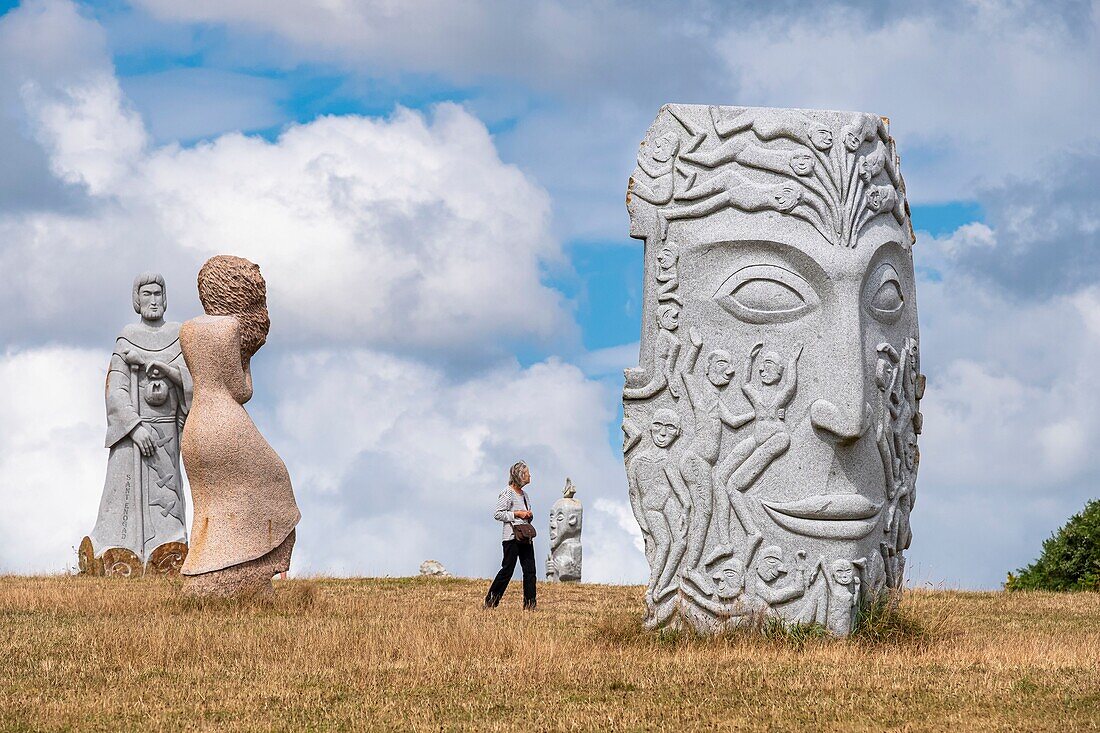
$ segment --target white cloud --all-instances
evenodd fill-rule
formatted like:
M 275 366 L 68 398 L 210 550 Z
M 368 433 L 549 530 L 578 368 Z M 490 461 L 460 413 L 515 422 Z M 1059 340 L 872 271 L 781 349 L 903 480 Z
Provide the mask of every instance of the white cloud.
M 922 234 L 914 251 L 916 262 L 940 274 L 920 281 L 922 369 L 929 377 L 922 408 L 925 418 L 911 558 L 916 579 L 965 587 L 996 587 L 1007 572 L 1030 562 L 1039 552 L 1041 541 L 1096 494 L 1100 479 L 1100 457 L 1087 448 L 1100 442 L 1100 397 L 1093 387 L 1093 373 L 1100 354 L 1100 330 L 1096 326 L 1094 287 L 1026 300 L 1015 298 L 994 283 L 954 266 L 954 257 L 966 254 L 958 244 L 979 233 L 982 245 L 997 249 L 997 231 L 978 231 L 970 224 L 939 240 Z
M 76 565 L 75 548 L 94 524 L 103 482 L 107 452 L 104 448 L 105 422 L 102 393 L 108 354 L 94 350 L 49 347 L 41 349 L 9 352 L 0 357 L 0 377 L 7 388 L 0 392 L 0 493 L 4 509 L 0 514 L 0 572 L 60 572 Z
M 531 3 L 521 11 L 497 2 L 380 4 L 324 2 L 242 2 L 139 0 L 137 4 L 163 21 L 222 24 L 244 39 L 261 37 L 280 49 L 268 62 L 274 65 L 294 60 L 341 64 L 350 73 L 390 77 L 411 72 L 486 89 L 479 103 L 496 116 L 515 117 L 515 125 L 502 134 L 502 149 L 531 168 L 554 194 L 563 229 L 571 236 L 624 237 L 622 198 L 639 139 L 662 103 L 685 102 L 865 110 L 891 116 L 913 203 L 976 199 L 978 187 L 1028 173 L 1052 156 L 1100 142 L 1094 121 L 1100 112 L 1100 10 L 1094 5 L 983 2 L 902 4 L 819 3 L 797 9 L 789 5 L 702 2 L 683 7 L 629 3 L 586 5 L 560 0 Z M 501 111 L 501 97 L 512 97 L 512 114 Z M 531 108 L 530 95 L 550 98 Z
M 55 175 L 87 191 L 82 213 L 28 212 L 0 218 L 6 270 L 25 272 L 25 279 L 0 298 L 8 309 L 35 303 L 26 322 L 5 327 L 37 330 L 73 327 L 57 298 L 43 298 L 43 291 L 85 298 L 101 312 L 107 307 L 100 281 L 123 282 L 134 269 L 161 268 L 176 282 L 187 282 L 206 256 L 228 251 L 259 261 L 269 282 L 269 295 L 283 328 L 305 341 L 326 338 L 415 350 L 445 350 L 475 360 L 509 342 L 570 343 L 576 328 L 560 294 L 540 282 L 540 267 L 561 258 L 559 243 L 549 232 L 549 201 L 546 193 L 516 168 L 502 163 L 483 124 L 457 105 L 439 104 L 428 117 L 401 108 L 389 119 L 329 116 L 287 129 L 275 142 L 233 133 L 190 148 L 149 146 L 141 119 L 128 107 L 106 57 L 93 54 L 77 67 L 42 77 L 17 65 L 26 123 L 44 147 Z M 0 33 L 11 31 L 7 24 L 33 23 L 21 32 L 53 32 L 49 14 L 20 9 L 0 22 Z M 65 29 L 74 36 L 99 32 L 89 20 Z

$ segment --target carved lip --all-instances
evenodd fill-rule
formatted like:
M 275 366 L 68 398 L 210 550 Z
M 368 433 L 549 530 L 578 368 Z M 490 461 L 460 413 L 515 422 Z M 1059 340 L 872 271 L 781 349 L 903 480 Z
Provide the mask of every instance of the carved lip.
M 877 524 L 877 517 L 882 505 L 857 494 L 829 494 L 814 496 L 788 502 L 761 502 L 770 517 L 783 528 L 801 535 L 827 539 L 860 539 L 870 534 Z
M 882 505 L 873 502 L 860 494 L 824 494 L 787 502 L 761 502 L 767 507 L 785 515 L 797 518 L 828 520 L 859 520 L 868 519 L 877 515 Z

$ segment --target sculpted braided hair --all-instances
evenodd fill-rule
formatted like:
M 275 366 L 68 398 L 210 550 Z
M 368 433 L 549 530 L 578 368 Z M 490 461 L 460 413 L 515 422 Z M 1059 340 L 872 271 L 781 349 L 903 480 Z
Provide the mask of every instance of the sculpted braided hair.
M 235 316 L 240 323 L 240 331 L 242 359 L 247 361 L 265 343 L 270 324 L 266 301 L 266 284 L 258 265 L 246 259 L 229 255 L 217 255 L 207 260 L 198 273 L 198 286 L 199 298 L 206 314 L 220 316 Z

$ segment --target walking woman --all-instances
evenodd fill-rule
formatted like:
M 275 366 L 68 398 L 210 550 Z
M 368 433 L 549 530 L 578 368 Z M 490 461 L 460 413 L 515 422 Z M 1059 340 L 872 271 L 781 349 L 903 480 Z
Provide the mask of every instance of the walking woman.
M 529 468 L 522 460 L 511 467 L 508 487 L 501 492 L 496 503 L 494 519 L 503 523 L 503 559 L 501 567 L 490 587 L 484 602 L 486 608 L 497 607 L 512 577 L 518 559 L 523 571 L 523 609 L 532 611 L 536 606 L 536 574 L 533 537 L 535 533 L 531 522 L 533 518 L 527 495 L 523 488 L 530 483 L 531 477 Z

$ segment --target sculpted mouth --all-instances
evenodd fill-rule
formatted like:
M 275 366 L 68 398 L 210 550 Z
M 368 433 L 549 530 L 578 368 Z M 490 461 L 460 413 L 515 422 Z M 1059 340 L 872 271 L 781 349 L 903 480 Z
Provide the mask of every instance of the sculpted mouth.
M 814 496 L 788 502 L 761 501 L 763 506 L 771 518 L 783 528 L 801 535 L 827 539 L 859 539 L 868 535 L 875 527 L 882 504 L 873 502 L 858 494 L 833 494 Z

